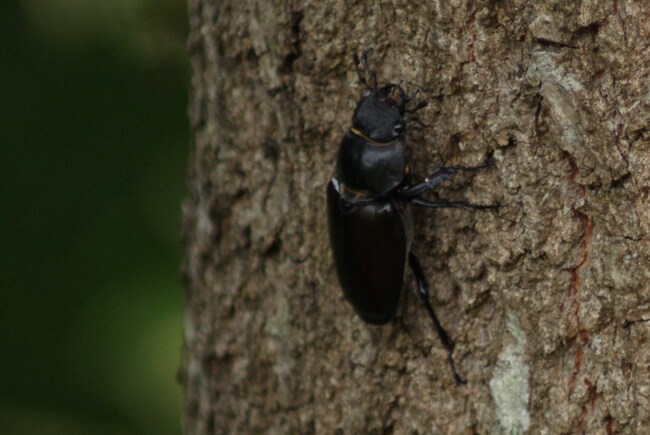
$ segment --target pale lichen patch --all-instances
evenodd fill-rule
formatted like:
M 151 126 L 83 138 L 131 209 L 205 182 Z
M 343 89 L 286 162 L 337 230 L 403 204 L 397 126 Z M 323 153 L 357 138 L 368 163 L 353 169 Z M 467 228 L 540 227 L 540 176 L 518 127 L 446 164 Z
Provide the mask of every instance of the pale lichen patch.
M 510 311 L 507 315 L 506 326 L 509 333 L 504 339 L 504 345 L 500 354 L 490 382 L 490 391 L 496 407 L 496 413 L 500 427 L 495 429 L 495 433 L 519 434 L 525 432 L 530 424 L 530 417 L 528 411 L 529 395 L 529 369 L 526 359 L 525 351 L 526 345 L 526 338 L 515 313 Z

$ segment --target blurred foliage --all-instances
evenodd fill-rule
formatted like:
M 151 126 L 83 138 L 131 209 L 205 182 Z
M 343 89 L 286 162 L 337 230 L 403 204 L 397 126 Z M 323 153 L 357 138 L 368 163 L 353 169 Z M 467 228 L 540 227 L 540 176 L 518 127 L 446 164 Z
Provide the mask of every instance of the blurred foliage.
M 113 0 L 105 3 L 91 0 L 5 0 L 0 3 L 0 204 L 0 294 L 0 434 L 180 434 L 182 392 L 174 377 L 180 360 L 182 321 L 182 293 L 178 273 L 181 260 L 179 241 L 180 203 L 185 193 L 184 176 L 189 138 L 186 118 L 188 70 L 185 48 L 187 16 L 184 0 Z

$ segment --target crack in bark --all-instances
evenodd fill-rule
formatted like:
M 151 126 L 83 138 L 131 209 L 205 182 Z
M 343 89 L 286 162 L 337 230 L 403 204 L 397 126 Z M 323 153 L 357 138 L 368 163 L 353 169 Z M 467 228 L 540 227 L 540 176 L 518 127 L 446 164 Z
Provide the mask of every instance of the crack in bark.
M 293 71 L 293 66 L 295 62 L 302 54 L 301 45 L 301 30 L 300 25 L 304 15 L 302 11 L 295 11 L 291 13 L 290 26 L 290 33 L 288 39 L 290 49 L 287 55 L 285 56 L 280 68 L 280 72 L 286 74 L 291 74 Z
M 576 46 L 565 43 L 554 41 L 548 39 L 542 38 L 533 38 L 533 42 L 543 47 L 552 48 L 557 48 L 562 49 L 567 48 L 574 49 L 578 48 Z
M 631 177 L 635 185 L 638 183 L 636 179 L 630 170 L 630 164 L 628 156 L 626 155 L 621 147 L 621 139 L 623 132 L 623 123 L 617 123 L 616 130 L 616 137 L 615 146 L 619 154 L 625 163 L 626 165 L 626 173 L 624 174 L 616 180 L 613 180 L 612 185 L 616 185 L 617 184 L 621 186 L 625 180 Z

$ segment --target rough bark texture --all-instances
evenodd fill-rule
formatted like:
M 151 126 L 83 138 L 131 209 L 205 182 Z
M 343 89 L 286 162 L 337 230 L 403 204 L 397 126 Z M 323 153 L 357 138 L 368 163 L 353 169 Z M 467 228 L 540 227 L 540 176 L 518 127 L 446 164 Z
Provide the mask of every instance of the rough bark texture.
M 189 169 L 190 196 L 185 205 L 186 287 L 186 328 L 183 377 L 186 394 L 185 427 L 187 433 L 351 433 L 370 432 L 421 433 L 650 433 L 650 269 L 648 196 L 650 185 L 650 7 L 647 1 L 385 1 L 371 2 L 315 1 L 191 0 L 192 120 L 194 146 Z M 484 172 L 447 183 L 439 196 L 485 202 L 500 201 L 504 206 L 499 212 L 417 211 L 414 247 L 428 276 L 438 317 L 456 342 L 455 362 L 469 384 L 460 387 L 452 381 L 442 348 L 417 297 L 410 291 L 400 318 L 383 328 L 362 324 L 342 297 L 331 263 L 325 212 L 325 185 L 332 173 L 336 150 L 361 91 L 351 63 L 352 51 L 374 46 L 371 62 L 382 81 L 399 81 L 430 103 L 419 115 L 427 127 L 407 134 L 414 174 L 424 175 L 440 164 L 476 164 L 492 153 L 496 164 Z

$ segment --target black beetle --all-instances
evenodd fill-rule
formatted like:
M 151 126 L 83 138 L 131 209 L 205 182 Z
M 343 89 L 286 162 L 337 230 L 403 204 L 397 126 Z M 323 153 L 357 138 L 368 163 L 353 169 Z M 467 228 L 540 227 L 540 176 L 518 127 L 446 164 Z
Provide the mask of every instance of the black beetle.
M 361 320 L 373 324 L 386 324 L 394 318 L 401 304 L 407 261 L 413 273 L 421 299 L 437 333 L 448 354 L 448 359 L 454 379 L 459 383 L 464 382 L 455 370 L 452 357 L 453 343 L 437 318 L 429 301 L 427 283 L 418 260 L 410 250 L 413 231 L 409 209 L 410 205 L 433 208 L 461 208 L 484 209 L 497 208 L 499 204 L 481 205 L 463 201 L 448 202 L 427 200 L 421 197 L 423 193 L 438 186 L 458 171 L 474 171 L 487 167 L 488 162 L 472 167 L 440 167 L 422 182 L 413 185 L 404 152 L 405 114 L 412 113 L 426 105 L 421 103 L 411 110 L 405 109 L 409 100 L 400 84 L 389 83 L 379 88 L 376 77 L 367 65 L 367 49 L 360 59 L 355 53 L 354 62 L 359 79 L 367 88 L 355 108 L 351 127 L 344 136 L 338 152 L 335 175 L 328 184 L 327 191 L 329 229 L 335 269 L 344 294 Z M 368 84 L 364 72 L 373 82 Z

